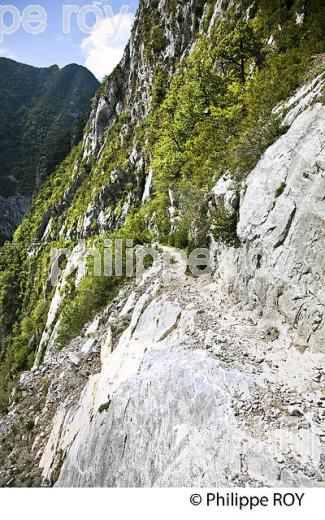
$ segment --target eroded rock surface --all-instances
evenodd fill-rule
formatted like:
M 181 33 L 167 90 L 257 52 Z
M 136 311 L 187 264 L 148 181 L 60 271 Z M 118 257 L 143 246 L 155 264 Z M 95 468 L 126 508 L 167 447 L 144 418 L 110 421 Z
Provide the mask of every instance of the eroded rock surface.
M 290 348 L 285 339 L 271 330 L 262 330 L 231 300 L 221 295 L 211 276 L 194 279 L 184 275 L 165 282 L 159 272 L 148 278 L 136 303 L 132 292 L 126 304 L 126 309 L 131 309 L 130 323 L 115 346 L 110 333 L 102 346 L 100 373 L 91 377 L 75 408 L 61 408 L 55 419 L 51 437 L 42 459 L 43 477 L 52 480 L 56 457 L 60 453 L 60 464 L 64 461 L 56 486 L 164 486 L 317 485 L 323 485 L 324 429 L 323 400 L 324 363 L 321 354 L 300 353 Z M 318 381 L 312 379 L 318 366 L 321 376 Z M 179 265 L 183 259 L 175 253 Z
M 240 202 L 238 232 L 242 246 L 236 250 L 219 246 L 216 252 L 217 276 L 221 282 L 235 288 L 243 303 L 259 309 L 265 320 L 280 328 L 290 327 L 297 348 L 304 348 L 325 352 L 325 294 L 324 289 L 325 265 L 325 107 L 319 100 L 325 81 L 318 77 L 309 87 L 305 87 L 287 103 L 286 108 L 290 108 L 283 122 L 291 125 L 287 132 L 268 149 L 246 181 Z M 221 180 L 215 191 L 220 192 L 226 181 Z M 231 190 L 224 195 L 225 201 L 231 197 Z
M 5 198 L 5 197 L 0 196 L 0 244 L 12 237 L 13 233 L 18 226 L 21 222 L 23 218 L 30 206 L 31 202 L 31 196 L 21 195 L 16 195 L 14 196 Z

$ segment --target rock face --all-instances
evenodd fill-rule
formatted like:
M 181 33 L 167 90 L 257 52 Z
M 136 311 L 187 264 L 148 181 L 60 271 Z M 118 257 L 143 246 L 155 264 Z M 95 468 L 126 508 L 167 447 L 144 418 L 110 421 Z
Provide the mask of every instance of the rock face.
M 208 7 L 206 2 L 190 0 L 182 3 L 175 3 L 171 6 L 169 0 L 163 0 L 154 3 L 150 0 L 141 0 L 130 39 L 120 63 L 98 94 L 92 110 L 83 141 L 83 160 L 91 162 L 95 159 L 99 161 L 108 142 L 109 130 L 123 113 L 126 117 L 120 135 L 121 143 L 127 128 L 138 127 L 152 109 L 152 87 L 159 70 L 167 86 L 180 61 L 191 53 L 199 32 L 203 30 L 201 26 Z M 76 227 L 64 230 L 67 235 L 88 238 L 91 229 L 90 222 L 96 220 L 100 231 L 112 231 L 122 223 L 131 209 L 138 206 L 147 199 L 152 174 L 145 169 L 150 161 L 146 147 L 134 145 L 125 161 L 127 166 L 126 171 L 115 170 L 111 174 L 109 181 L 96 198 L 95 202 L 90 204 Z M 217 0 L 214 5 L 210 23 L 212 28 L 218 17 L 233 6 L 232 0 Z M 151 27 L 159 28 L 159 46 L 152 34 Z
M 131 124 L 137 124 L 148 113 L 150 106 L 153 75 L 158 62 L 161 63 L 166 77 L 170 76 L 175 69 L 175 60 L 179 60 L 183 55 L 188 53 L 195 38 L 195 33 L 203 13 L 204 1 L 194 22 L 192 17 L 194 1 L 190 1 L 178 6 L 176 10 L 168 8 L 168 0 L 163 0 L 152 5 L 152 0 L 141 0 L 130 40 L 127 46 L 122 60 L 110 79 L 107 90 L 103 89 L 93 108 L 88 129 L 84 142 L 84 156 L 87 157 L 93 153 L 100 151 L 105 142 L 105 132 L 123 111 L 129 111 Z M 149 38 L 150 27 L 158 22 L 165 40 L 158 52 L 146 57 L 146 49 L 149 45 L 144 45 L 144 40 Z
M 324 266 L 324 107 L 317 100 L 324 81 L 319 78 L 289 101 L 285 108 L 284 123 L 291 126 L 264 155 L 243 186 L 239 210 L 238 234 L 242 245 L 238 248 L 216 246 L 214 281 L 205 279 L 190 282 L 184 274 L 159 290 L 156 282 L 150 281 L 134 308 L 130 324 L 115 347 L 111 346 L 111 335 L 102 347 L 101 373 L 90 379 L 75 410 L 60 410 L 42 460 L 43 476 L 51 480 L 57 452 L 64 461 L 56 486 L 175 486 L 290 485 L 323 485 L 323 446 L 324 418 L 322 414 L 324 369 L 324 360 L 320 352 L 324 350 L 323 294 Z M 213 193 L 217 204 L 224 204 L 228 214 L 237 209 L 238 200 L 229 179 L 221 179 Z M 253 311 L 251 322 L 247 319 L 248 308 L 264 314 L 257 329 Z M 225 293 L 227 289 L 239 296 L 242 304 L 237 308 Z M 175 253 L 177 261 L 182 265 L 182 258 Z M 204 302 L 199 294 L 202 290 L 205 295 Z
M 217 248 L 216 261 L 219 266 L 216 276 L 224 283 L 234 287 L 243 302 L 260 310 L 265 320 L 280 328 L 289 326 L 293 333 L 293 339 L 297 346 L 310 348 L 315 351 L 325 352 L 325 325 L 324 316 L 325 294 L 324 289 L 325 267 L 325 172 L 325 109 L 323 104 L 317 101 L 324 86 L 324 80 L 320 77 L 297 93 L 285 106 L 286 113 L 283 124 L 291 126 L 287 132 L 270 147 L 247 179 L 242 194 L 239 213 L 238 234 L 242 245 L 238 250 L 221 247 Z M 222 179 L 215 191 L 221 190 L 225 183 Z M 231 197 L 231 190 L 226 191 L 225 199 Z
M 71 407 L 68 399 L 59 406 L 55 415 L 49 439 L 40 462 L 44 479 L 63 487 L 92 486 L 224 486 L 259 485 L 276 486 L 323 485 L 323 446 L 324 424 L 318 403 L 325 397 L 320 384 L 312 379 L 316 366 L 322 366 L 319 382 L 324 378 L 324 361 L 320 355 L 308 353 L 302 354 L 297 351 L 286 351 L 285 338 L 259 328 L 217 286 L 210 275 L 195 280 L 186 276 L 183 257 L 178 251 L 168 250 L 174 257 L 174 272 L 168 281 L 164 279 L 162 271 L 154 266 L 137 290 L 120 300 L 119 321 L 129 315 L 128 324 L 117 343 L 111 332 L 115 327 L 112 318 L 104 319 L 90 327 L 95 342 L 99 338 L 101 370 L 90 377 L 78 401 Z
M 221 363 L 210 358 L 205 351 L 199 350 L 192 352 L 184 349 L 167 347 L 158 349 L 145 357 L 137 375 L 129 379 L 118 388 L 107 412 L 97 415 L 86 435 L 82 435 L 72 448 L 56 485 L 61 486 L 125 486 L 129 487 L 223 485 L 232 482 L 240 472 L 240 462 L 239 455 L 242 436 L 236 427 L 234 415 L 228 413 L 231 396 L 229 390 L 248 386 L 250 379 L 231 371 L 225 371 Z M 237 449 L 230 454 L 227 449 L 228 440 Z
M 12 197 L 6 198 L 0 196 L 0 243 L 12 236 L 14 231 L 18 226 L 21 222 L 24 216 L 28 210 L 30 206 L 31 200 L 30 196 L 17 195 Z

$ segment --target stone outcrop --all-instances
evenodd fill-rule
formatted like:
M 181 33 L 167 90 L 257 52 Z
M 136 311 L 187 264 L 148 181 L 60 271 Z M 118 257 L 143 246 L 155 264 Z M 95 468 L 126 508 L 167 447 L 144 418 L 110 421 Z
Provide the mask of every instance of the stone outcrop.
M 183 274 L 177 277 L 166 287 L 153 278 L 136 303 L 133 294 L 127 306 L 128 311 L 133 310 L 128 327 L 113 347 L 111 333 L 101 347 L 101 372 L 90 379 L 74 409 L 60 409 L 55 419 L 51 437 L 42 459 L 43 476 L 51 480 L 57 452 L 64 461 L 56 486 L 161 486 L 284 485 L 323 485 L 322 471 L 324 427 L 322 382 L 324 378 L 324 324 L 323 320 L 324 240 L 324 107 L 318 100 L 323 87 L 323 78 L 318 78 L 282 107 L 284 124 L 291 127 L 266 152 L 243 186 L 239 207 L 238 234 L 241 244 L 237 249 L 215 244 L 215 279 L 191 281 Z M 238 210 L 238 198 L 230 178 L 220 180 L 213 192 L 216 205 L 223 204 L 228 214 Z M 225 291 L 241 299 L 237 306 Z M 177 261 L 182 265 L 183 260 L 175 253 Z M 199 294 L 204 290 L 204 302 Z
M 14 231 L 22 221 L 23 218 L 30 206 L 31 202 L 31 197 L 26 195 L 18 195 L 7 198 L 0 196 L 0 244 L 5 240 L 12 237 Z
M 163 76 L 167 86 L 179 63 L 192 52 L 198 34 L 205 31 L 202 26 L 205 12 L 208 8 L 206 2 L 191 0 L 171 6 L 169 0 L 162 0 L 152 5 L 152 0 L 141 0 L 130 39 L 120 63 L 97 95 L 84 137 L 82 155 L 84 161 L 99 160 L 110 135 L 109 131 L 122 113 L 125 118 L 120 135 L 121 143 L 127 128 L 137 128 L 152 109 L 152 89 L 158 70 Z M 146 146 L 134 146 L 125 162 L 127 166 L 126 171 L 117 170 L 112 172 L 108 183 L 98 195 L 95 202 L 89 206 L 77 229 L 68 229 L 64 231 L 69 235 L 87 238 L 91 221 L 96 220 L 100 231 L 112 231 L 122 223 L 131 209 L 137 207 L 149 197 L 148 188 L 151 182 L 151 173 L 144 168 L 150 163 L 150 154 Z M 233 6 L 232 0 L 217 0 L 211 13 L 210 30 L 216 22 L 217 19 Z M 154 26 L 158 28 L 162 44 L 158 50 L 152 51 L 156 44 L 150 30 Z M 130 185 L 137 188 L 130 191 Z
M 321 398 L 319 383 L 312 382 L 311 376 L 321 361 L 319 355 L 304 354 L 304 363 L 301 368 L 301 353 L 285 351 L 284 338 L 261 330 L 221 294 L 211 276 L 196 280 L 184 276 L 185 265 L 166 283 L 159 270 L 151 271 L 135 293 L 131 293 L 119 312 L 119 321 L 129 315 L 129 323 L 116 344 L 112 335 L 113 321 L 104 322 L 93 338 L 101 338 L 101 371 L 90 378 L 78 402 L 71 408 L 68 403 L 61 403 L 55 416 L 51 435 L 41 461 L 44 477 L 51 481 L 63 464 L 56 486 L 158 486 L 263 485 L 319 485 L 323 482 L 320 476 L 322 423 L 318 417 L 317 404 Z M 182 257 L 175 251 L 176 262 L 182 266 Z M 292 378 L 283 378 L 290 365 Z M 296 417 L 291 403 L 299 408 Z
M 299 348 L 305 348 L 325 352 L 325 294 L 324 290 L 325 268 L 325 130 L 325 106 L 319 101 L 324 87 L 324 79 L 319 77 L 309 85 L 300 90 L 281 110 L 285 110 L 283 125 L 290 125 L 288 131 L 269 148 L 246 180 L 242 189 L 237 232 L 242 246 L 236 250 L 218 245 L 216 253 L 216 278 L 234 288 L 243 303 L 256 308 L 262 313 L 264 319 L 280 329 L 289 327 L 295 344 Z M 229 212 L 229 202 L 234 196 L 230 184 L 222 179 L 215 188 L 214 193 L 224 193 L 222 200 L 217 197 L 216 204 L 222 203 Z
M 53 356 L 46 363 L 48 377 L 52 378 L 51 371 L 66 371 L 65 362 L 77 373 L 99 365 L 89 361 L 96 351 L 100 359 L 100 371 L 95 370 L 84 387 L 80 386 L 80 397 L 63 394 L 67 377 L 57 376 L 47 399 L 48 404 L 38 420 L 44 429 L 45 420 L 48 440 L 44 449 L 44 437 L 34 439 L 34 451 L 39 454 L 42 475 L 46 482 L 62 486 L 240 486 L 244 485 L 293 486 L 323 485 L 323 447 L 324 429 L 323 404 L 324 359 L 320 354 L 303 353 L 291 348 L 288 337 L 279 331 L 259 325 L 255 313 L 250 317 L 227 294 L 222 292 L 211 276 L 192 278 L 185 275 L 184 255 L 170 248 L 167 253 L 173 256 L 172 271 L 166 279 L 160 263 L 155 264 L 136 289 L 121 293 L 114 304 L 90 325 L 82 336 L 73 342 L 70 352 Z M 46 411 L 53 400 L 57 407 L 52 426 Z

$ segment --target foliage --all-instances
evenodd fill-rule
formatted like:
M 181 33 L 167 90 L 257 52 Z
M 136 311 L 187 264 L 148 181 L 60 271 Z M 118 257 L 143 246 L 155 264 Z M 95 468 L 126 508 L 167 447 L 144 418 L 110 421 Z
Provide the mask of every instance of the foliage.
M 281 195 L 284 191 L 286 187 L 286 183 L 284 182 L 282 182 L 280 186 L 277 189 L 275 195 L 277 198 L 281 196 Z
M 109 401 L 101 405 L 100 406 L 98 410 L 100 414 L 107 411 L 109 409 L 111 402 L 112 401 Z
M 60 70 L 57 66 L 46 68 L 37 68 L 0 57 L 0 87 L 1 91 L 0 106 L 1 117 L 0 134 L 0 144 L 1 180 L 0 195 L 7 197 L 18 192 L 32 194 L 46 175 L 52 172 L 55 166 L 60 163 L 71 149 L 80 139 L 85 121 L 85 113 L 89 113 L 91 99 L 98 85 L 98 81 L 88 70 L 77 65 L 70 65 Z
M 172 196 L 176 209 L 173 222 L 166 234 L 168 242 L 187 248 L 191 239 L 193 223 L 203 217 L 201 207 L 192 202 L 197 199 L 202 201 L 223 172 L 228 171 L 239 181 L 252 170 L 265 150 L 287 129 L 281 125 L 280 117 L 273 112 L 274 107 L 287 98 L 304 80 L 306 70 L 310 70 L 312 55 L 315 48 L 325 48 L 325 30 L 323 22 L 316 20 L 314 7 L 309 7 L 310 20 L 305 19 L 303 29 L 297 26 L 295 12 L 283 14 L 281 1 L 275 13 L 270 14 L 269 3 L 261 1 L 253 19 L 245 22 L 234 13 L 217 24 L 210 37 L 202 36 L 190 57 L 181 64 L 159 106 L 151 117 L 152 126 L 161 130 L 154 132 L 152 160 L 156 193 L 155 205 L 163 214 L 161 203 L 165 204 L 165 212 Z M 217 220 L 221 227 L 217 233 L 231 241 L 237 222 L 229 222 L 228 230 L 224 215 L 219 214 Z M 276 34 L 275 45 L 269 44 L 270 31 Z M 316 41 L 311 29 L 313 25 L 321 40 Z M 297 40 L 296 33 L 303 31 L 305 36 Z M 202 229 L 206 229 L 206 224 L 202 223 Z
M 232 216 L 228 215 L 223 207 L 218 207 L 211 213 L 210 218 L 210 224 L 212 233 L 215 240 L 223 242 L 229 246 L 237 247 L 240 243 L 237 234 L 236 230 L 237 226 L 237 216 L 235 212 Z
M 233 74 L 244 84 L 246 83 L 248 67 L 250 64 L 260 66 L 263 64 L 262 41 L 254 27 L 254 22 L 249 21 L 245 23 L 242 19 L 234 24 L 229 24 L 227 20 L 225 22 L 221 22 L 218 27 L 219 34 L 222 35 L 217 47 L 215 56 L 224 72 L 230 69 Z
M 116 288 L 119 281 L 113 277 L 108 276 L 90 276 L 81 280 L 79 286 L 67 295 L 62 306 L 59 310 L 60 320 L 60 327 L 57 339 L 58 345 L 62 348 L 68 344 L 70 340 L 79 334 L 85 324 L 92 320 L 97 313 L 114 298 L 116 292 Z

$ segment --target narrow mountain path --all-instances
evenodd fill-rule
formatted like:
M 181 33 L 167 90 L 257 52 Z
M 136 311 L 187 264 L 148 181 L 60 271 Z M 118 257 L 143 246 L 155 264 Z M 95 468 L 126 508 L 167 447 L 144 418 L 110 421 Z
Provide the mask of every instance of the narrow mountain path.
M 167 259 L 163 262 L 162 257 L 146 272 L 141 282 L 126 284 L 112 303 L 63 351 L 55 353 L 38 369 L 24 375 L 18 387 L 20 398 L 12 404 L 9 414 L 0 421 L 3 461 L 0 477 L 0 485 L 115 486 L 324 486 L 325 397 L 323 360 L 321 355 L 299 350 L 274 328 L 266 326 L 259 316 L 243 307 L 234 294 L 226 292 L 211 275 L 195 277 L 187 274 L 185 254 L 177 249 L 162 247 Z M 162 268 L 168 262 L 169 270 Z
M 249 313 L 233 295 L 222 292 L 212 276 L 193 277 L 185 275 L 186 264 L 182 253 L 171 248 L 164 249 L 174 258 L 176 264 L 171 280 L 164 284 L 164 295 L 180 308 L 195 311 L 195 325 L 184 342 L 183 347 L 188 349 L 205 348 L 211 358 L 224 362 L 226 367 L 250 375 L 258 384 L 257 392 L 246 399 L 244 395 L 234 394 L 232 405 L 236 416 L 242 427 L 258 438 L 269 438 L 276 441 L 280 449 L 284 448 L 287 452 L 283 462 L 289 463 L 292 474 L 301 474 L 303 486 L 317 482 L 325 484 L 325 365 L 323 356 L 306 351 L 302 352 L 286 338 L 281 337 L 275 328 L 258 325 L 261 321 L 253 312 Z M 294 478 L 290 478 L 288 473 L 288 485 L 295 484 Z

